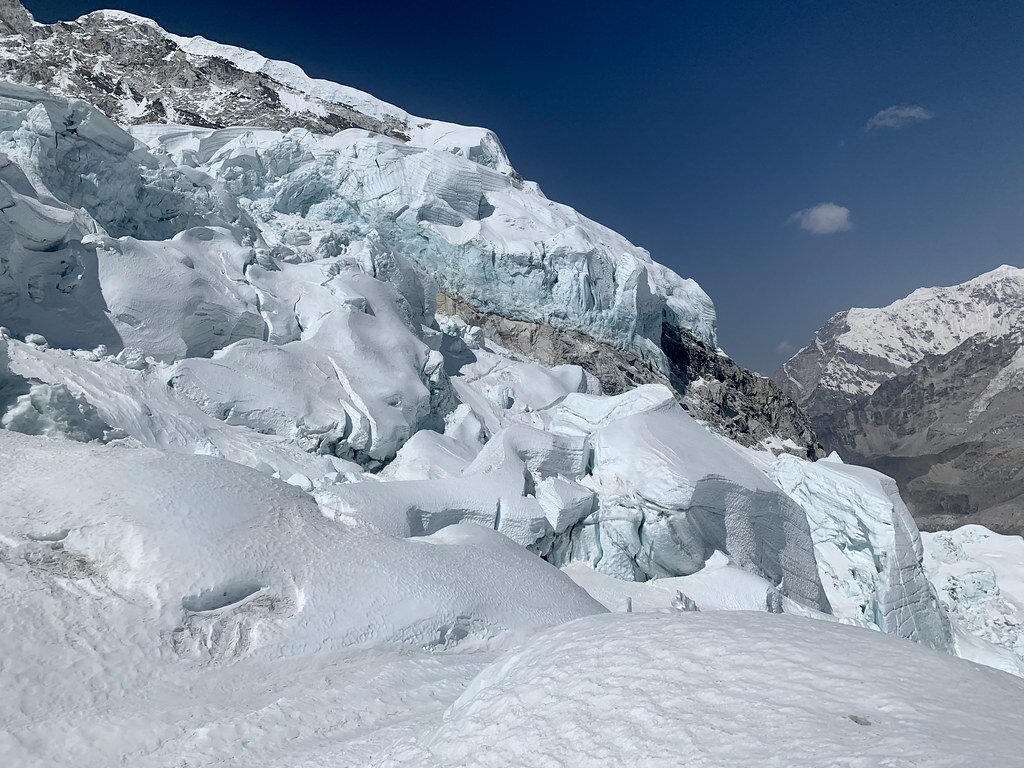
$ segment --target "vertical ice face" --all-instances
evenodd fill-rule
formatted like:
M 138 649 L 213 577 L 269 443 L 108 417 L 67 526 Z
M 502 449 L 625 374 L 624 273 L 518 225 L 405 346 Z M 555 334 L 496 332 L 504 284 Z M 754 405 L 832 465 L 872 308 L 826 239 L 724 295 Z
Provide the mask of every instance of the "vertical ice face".
M 439 288 L 481 309 L 511 318 L 541 322 L 565 329 L 577 329 L 617 347 L 634 351 L 658 368 L 666 368 L 660 345 L 663 323 L 678 324 L 712 346 L 716 343 L 714 308 L 698 285 L 653 262 L 647 252 L 567 207 L 547 200 L 535 186 L 461 156 L 350 130 L 324 138 L 302 131 L 210 131 L 147 127 L 137 133 L 154 151 L 166 153 L 180 163 L 194 165 L 232 191 L 275 253 L 300 261 L 353 248 L 360 241 L 380 242 L 404 256 L 437 281 Z
M 654 386 L 615 398 L 598 399 L 582 395 L 570 396 L 553 408 L 552 425 L 588 423 L 588 445 L 592 454 L 590 472 L 581 482 L 596 493 L 596 510 L 566 535 L 558 555 L 567 561 L 584 560 L 599 570 L 629 580 L 688 575 L 699 571 L 716 550 L 728 553 L 735 563 L 779 586 L 794 600 L 827 613 L 830 607 L 820 584 L 806 517 L 801 508 L 778 490 L 753 462 L 732 444 L 696 423 L 674 403 L 668 390 Z M 605 422 L 598 414 L 620 400 L 618 417 Z M 645 399 L 660 389 L 663 400 Z
M 811 464 L 783 454 L 769 472 L 774 481 L 805 510 L 827 595 L 836 616 L 867 620 L 887 632 L 915 640 L 935 648 L 951 650 L 952 642 L 948 622 L 924 570 L 921 537 L 892 479 L 869 469 L 826 460 Z

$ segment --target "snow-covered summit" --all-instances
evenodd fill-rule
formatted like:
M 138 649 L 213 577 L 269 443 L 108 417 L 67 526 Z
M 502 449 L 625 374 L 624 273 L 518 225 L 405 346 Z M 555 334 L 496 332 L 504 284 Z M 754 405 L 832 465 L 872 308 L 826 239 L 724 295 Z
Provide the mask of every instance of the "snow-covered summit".
M 1005 265 L 958 285 L 917 289 L 908 296 L 882 308 L 852 308 L 833 316 L 815 335 L 814 340 L 783 365 L 776 377 L 801 403 L 808 402 L 817 388 L 853 395 L 870 394 L 884 381 L 929 355 L 945 354 L 969 338 L 980 334 L 989 338 L 997 338 L 1024 328 L 1024 269 Z
M 58 94 L 87 99 L 123 125 L 179 119 L 190 124 L 211 127 L 245 124 L 282 129 L 301 127 L 325 134 L 353 126 L 402 138 L 414 144 L 473 155 L 473 159 L 505 173 L 514 173 L 499 142 L 489 130 L 420 118 L 357 89 L 307 76 L 301 68 L 291 63 L 267 59 L 258 53 L 196 37 L 183 37 L 169 33 L 151 19 L 118 10 L 98 10 L 68 22 L 51 25 L 37 24 L 17 0 L 7 0 L 5 17 L 11 37 L 4 41 L 3 69 L 7 78 L 39 86 Z

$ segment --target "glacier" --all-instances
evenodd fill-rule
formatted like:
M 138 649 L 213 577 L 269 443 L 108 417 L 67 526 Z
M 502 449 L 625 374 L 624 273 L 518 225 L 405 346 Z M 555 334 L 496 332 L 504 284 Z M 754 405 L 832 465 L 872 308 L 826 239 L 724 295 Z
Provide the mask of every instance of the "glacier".
M 891 480 L 867 469 L 787 454 L 784 440 L 739 444 L 686 408 L 663 339 L 685 331 L 716 355 L 715 308 L 704 292 L 610 230 L 549 199 L 515 172 L 493 133 L 420 118 L 245 50 L 167 34 L 150 20 L 104 11 L 55 31 L 34 25 L 33 52 L 46 57 L 68 39 L 85 49 L 110 32 L 114 47 L 163 40 L 173 65 L 196 67 L 213 58 L 280 89 L 280 108 L 307 115 L 310 124 L 289 128 L 276 110 L 265 126 L 186 126 L 185 89 L 169 85 L 160 123 L 147 95 L 111 115 L 74 96 L 73 62 L 57 88 L 0 83 L 0 576 L 15 620 L 0 628 L 0 652 L 9 662 L 12 695 L 0 701 L 0 759 L 17 765 L 190 764 L 342 765 L 461 764 L 495 733 L 493 764 L 541 764 L 566 750 L 580 765 L 617 759 L 606 739 L 627 738 L 636 755 L 706 764 L 786 764 L 812 741 L 830 759 L 860 748 L 868 758 L 922 749 L 953 764 L 984 741 L 993 765 L 1011 765 L 1020 726 L 1005 714 L 1024 699 L 1024 682 L 952 655 L 1019 673 L 1019 635 L 996 620 L 1009 615 L 978 564 L 989 555 L 964 533 L 922 540 Z M 658 374 L 612 393 L 584 366 L 542 362 L 451 311 L 460 302 L 498 317 L 589 338 L 631 356 Z M 680 712 L 700 712 L 699 729 L 720 727 L 726 712 L 741 712 L 776 735 L 736 727 L 729 754 L 676 728 Z M 968 690 L 972 711 L 964 723 L 930 704 L 940 686 Z M 636 732 L 603 731 L 623 706 Z M 542 727 L 533 707 L 555 707 L 565 715 Z M 1013 578 L 999 572 L 1005 603 L 1017 601 Z M 311 130 L 328 118 L 349 121 L 339 130 Z M 235 114 L 227 100 L 211 106 L 219 118 Z M 825 706 L 832 720 L 811 722 L 810 710 Z M 933 724 L 925 734 L 910 727 L 921 716 Z M 725 378 L 701 383 L 721 396 Z M 2 0 L 0 20 L 21 7 Z

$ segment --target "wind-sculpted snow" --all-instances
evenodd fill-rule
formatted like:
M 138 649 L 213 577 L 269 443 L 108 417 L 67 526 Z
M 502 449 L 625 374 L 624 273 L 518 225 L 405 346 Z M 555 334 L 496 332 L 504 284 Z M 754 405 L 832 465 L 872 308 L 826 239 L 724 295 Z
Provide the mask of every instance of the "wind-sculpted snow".
M 824 460 L 813 464 L 780 455 L 770 473 L 775 482 L 805 509 L 828 600 L 836 616 L 866 620 L 884 631 L 944 650 L 953 648 L 948 621 L 924 572 L 921 537 L 892 480 L 870 469 Z
M 1019 765 L 1024 729 L 1018 713 L 1024 702 L 1024 681 L 861 629 L 763 613 L 684 612 L 669 616 L 614 614 L 590 617 L 547 631 L 485 669 L 451 707 L 433 734 L 392 748 L 374 767 L 431 766 L 438 768 L 575 766 L 581 768 L 623 764 L 661 767 L 730 768 L 910 767 L 951 768 L 973 765 L 1007 768 Z
M 0 432 L 0 458 L 6 471 L 0 509 L 0 581 L 19 629 L 7 622 L 0 638 L 10 677 L 0 711 L 8 737 L 0 738 L 0 750 L 17 766 L 67 761 L 70 750 L 77 764 L 110 764 L 112 755 L 151 750 L 179 728 L 175 718 L 164 720 L 153 709 L 140 729 L 94 738 L 93 731 L 132 701 L 142 707 L 155 689 L 177 699 L 200 680 L 202 667 L 328 655 L 351 646 L 400 642 L 420 646 L 447 646 L 462 640 L 527 632 L 604 610 L 556 569 L 500 535 L 476 526 L 454 526 L 421 540 L 366 535 L 324 518 L 305 493 L 253 471 L 212 457 L 171 456 L 150 449 L 93 445 Z M 58 743 L 50 738 L 58 721 L 62 735 Z

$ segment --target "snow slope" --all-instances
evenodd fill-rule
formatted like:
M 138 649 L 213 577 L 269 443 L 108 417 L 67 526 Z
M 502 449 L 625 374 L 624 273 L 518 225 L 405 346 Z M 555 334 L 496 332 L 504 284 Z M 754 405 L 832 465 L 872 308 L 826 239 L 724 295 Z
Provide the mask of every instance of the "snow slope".
M 442 724 L 426 738 L 394 747 L 376 766 L 606 766 L 629 754 L 629 764 L 651 766 L 819 768 L 826 765 L 853 768 L 983 765 L 1002 768 L 1020 765 L 1024 727 L 1018 713 L 1024 701 L 1024 682 L 986 668 L 916 648 L 865 630 L 798 618 L 757 613 L 686 613 L 668 616 L 611 614 L 585 618 L 544 633 L 484 670 L 446 713 Z
M 218 676 L 233 679 L 263 668 L 329 660 L 350 649 L 381 644 L 442 648 L 469 637 L 488 638 L 526 633 L 604 609 L 556 569 L 495 532 L 476 526 L 454 526 L 426 538 L 404 539 L 367 534 L 324 519 L 309 496 L 283 482 L 218 458 L 175 455 L 131 446 L 95 446 L 0 431 L 0 459 L 6 470 L 0 508 L 0 577 L 13 617 L 0 634 L 9 679 L 2 707 L 6 734 L 0 741 L 7 765 L 104 764 L 134 756 L 159 765 L 165 739 L 197 740 L 192 730 L 210 726 L 208 707 L 230 703 L 215 689 Z M 240 715 L 259 697 L 232 705 Z M 193 687 L 199 701 L 185 706 Z

